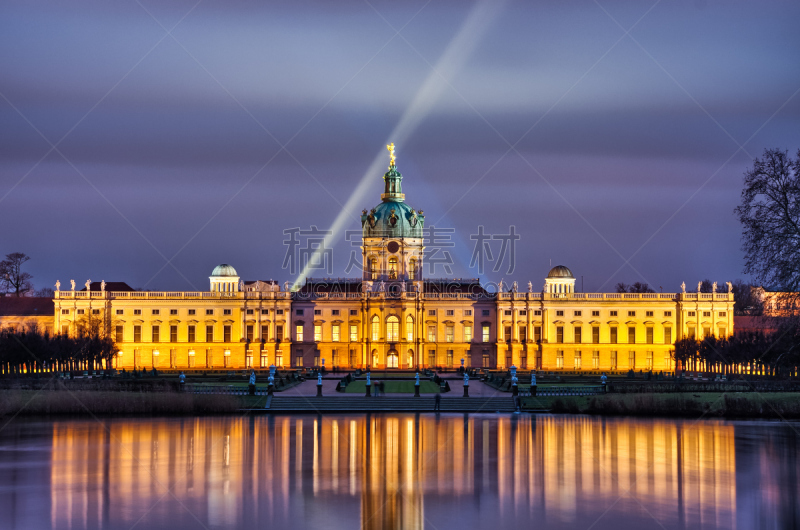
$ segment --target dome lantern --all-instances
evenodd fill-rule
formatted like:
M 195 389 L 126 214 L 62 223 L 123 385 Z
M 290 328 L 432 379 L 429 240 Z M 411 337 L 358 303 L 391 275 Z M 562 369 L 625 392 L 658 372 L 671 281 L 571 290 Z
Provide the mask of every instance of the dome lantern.
M 568 267 L 561 265 L 557 265 L 550 270 L 546 279 L 544 288 L 545 292 L 555 296 L 566 296 L 567 294 L 574 293 L 575 278 L 572 272 Z
M 240 278 L 234 268 L 228 264 L 220 264 L 214 268 L 210 277 L 210 291 L 215 292 L 235 293 L 239 291 L 239 286 Z

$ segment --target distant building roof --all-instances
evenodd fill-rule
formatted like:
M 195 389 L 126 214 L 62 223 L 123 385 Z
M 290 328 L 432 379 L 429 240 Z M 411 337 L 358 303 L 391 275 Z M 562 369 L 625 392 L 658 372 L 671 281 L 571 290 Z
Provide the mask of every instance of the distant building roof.
M 753 332 L 771 333 L 775 331 L 784 323 L 789 319 L 786 317 L 760 316 L 734 316 L 734 334 Z
M 123 282 L 105 282 L 105 291 L 124 292 L 131 292 L 136 290 L 131 288 L 127 283 Z M 101 282 L 91 282 L 90 287 L 90 291 L 101 291 Z M 85 287 L 80 291 L 86 291 Z
M 54 312 L 54 303 L 52 298 L 46 297 L 24 297 L 6 296 L 0 298 L 0 316 L 53 316 Z

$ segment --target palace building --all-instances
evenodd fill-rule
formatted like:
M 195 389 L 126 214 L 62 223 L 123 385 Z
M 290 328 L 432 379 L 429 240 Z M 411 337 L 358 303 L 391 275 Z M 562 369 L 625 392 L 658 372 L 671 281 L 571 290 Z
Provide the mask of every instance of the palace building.
M 236 369 L 247 368 L 324 366 L 344 369 L 383 368 L 472 367 L 581 371 L 674 370 L 673 341 L 685 336 L 727 336 L 733 333 L 733 296 L 731 292 L 681 293 L 576 293 L 574 275 L 565 265 L 552 268 L 541 291 L 534 292 L 530 281 L 525 292 L 500 286 L 499 292 L 488 292 L 477 279 L 429 279 L 423 277 L 425 214 L 406 203 L 392 145 L 389 170 L 383 177 L 385 188 L 378 205 L 361 213 L 363 277 L 350 279 L 310 279 L 297 290 L 271 281 L 242 281 L 233 266 L 222 264 L 213 269 L 208 292 L 136 291 L 124 284 L 86 283 L 86 289 L 55 290 L 53 329 L 63 333 L 76 333 L 82 319 L 100 319 L 120 348 L 114 365 L 118 368 Z

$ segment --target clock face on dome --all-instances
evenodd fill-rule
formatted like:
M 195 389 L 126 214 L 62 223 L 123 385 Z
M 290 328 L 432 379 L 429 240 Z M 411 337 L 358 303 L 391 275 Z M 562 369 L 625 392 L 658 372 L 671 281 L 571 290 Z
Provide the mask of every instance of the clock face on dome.
M 387 250 L 391 253 L 396 253 L 399 249 L 399 244 L 395 241 L 390 241 L 387 246 Z

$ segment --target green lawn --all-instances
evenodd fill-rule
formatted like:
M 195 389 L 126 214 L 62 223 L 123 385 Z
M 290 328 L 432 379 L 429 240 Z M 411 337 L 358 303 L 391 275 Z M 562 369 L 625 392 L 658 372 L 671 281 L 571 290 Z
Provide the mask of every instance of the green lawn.
M 394 381 L 384 380 L 385 390 L 386 394 L 393 393 L 406 393 L 414 395 L 414 380 Z M 365 394 L 366 390 L 365 385 L 365 380 L 358 380 L 349 384 L 346 388 L 346 393 L 356 393 Z M 439 386 L 435 383 L 428 381 L 420 380 L 420 393 L 439 393 Z M 374 384 L 377 380 L 373 379 L 373 384 L 372 393 L 376 392 Z

